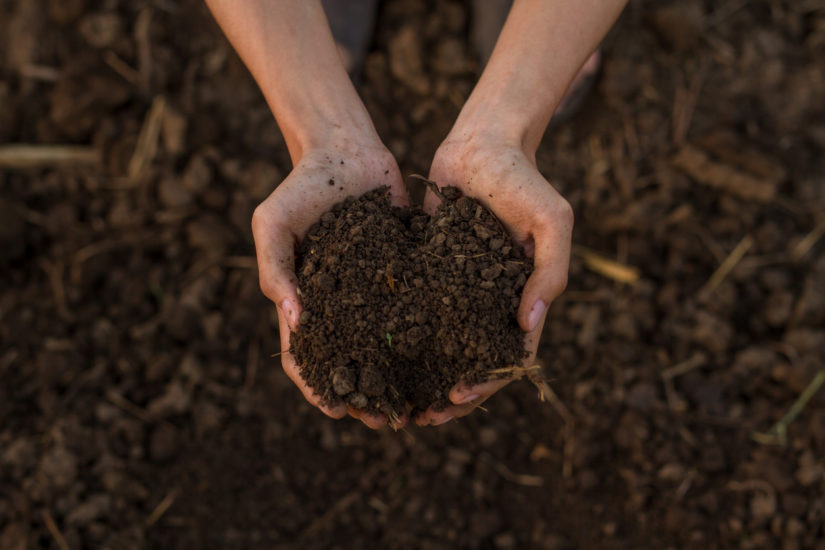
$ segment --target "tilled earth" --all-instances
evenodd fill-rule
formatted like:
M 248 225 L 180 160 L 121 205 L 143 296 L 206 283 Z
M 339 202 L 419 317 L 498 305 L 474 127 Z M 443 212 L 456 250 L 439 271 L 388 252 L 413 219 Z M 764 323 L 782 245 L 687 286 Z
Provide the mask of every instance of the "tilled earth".
M 309 406 L 279 369 L 274 312 L 258 289 L 249 224 L 252 208 L 289 172 L 289 155 L 261 95 L 199 1 L 3 0 L 0 4 L 0 143 L 82 145 L 56 165 L 54 151 L 22 168 L 0 160 L 0 548 L 471 548 L 824 548 L 825 544 L 825 390 L 817 391 L 788 425 L 785 445 L 769 431 L 825 368 L 825 103 L 825 8 L 818 1 L 633 1 L 606 43 L 602 79 L 576 119 L 549 132 L 538 154 L 538 166 L 574 205 L 577 219 L 569 289 L 551 306 L 539 355 L 555 397 L 542 404 L 529 384 L 512 384 L 468 418 L 436 428 L 373 432 L 354 421 L 331 421 Z M 469 5 L 455 1 L 386 0 L 359 88 L 379 130 L 406 173 L 423 173 L 480 71 L 468 44 Z

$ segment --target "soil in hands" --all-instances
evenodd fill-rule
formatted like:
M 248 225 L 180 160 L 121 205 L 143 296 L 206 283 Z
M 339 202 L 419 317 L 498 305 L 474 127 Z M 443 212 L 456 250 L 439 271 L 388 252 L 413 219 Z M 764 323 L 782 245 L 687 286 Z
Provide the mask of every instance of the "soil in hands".
M 402 208 L 391 206 L 387 188 L 375 189 L 358 198 L 348 198 L 323 215 L 301 244 L 296 267 L 304 307 L 298 331 L 291 335 L 291 348 L 304 379 L 330 406 L 344 402 L 358 409 L 379 412 L 394 418 L 412 406 L 412 416 L 430 407 L 440 410 L 449 404 L 448 393 L 457 382 L 472 384 L 511 374 L 500 370 L 520 365 L 525 357 L 524 334 L 515 320 L 521 292 L 532 269 L 532 260 L 515 244 L 499 221 L 483 205 L 452 187 L 445 187 L 441 204 L 432 218 L 418 207 Z

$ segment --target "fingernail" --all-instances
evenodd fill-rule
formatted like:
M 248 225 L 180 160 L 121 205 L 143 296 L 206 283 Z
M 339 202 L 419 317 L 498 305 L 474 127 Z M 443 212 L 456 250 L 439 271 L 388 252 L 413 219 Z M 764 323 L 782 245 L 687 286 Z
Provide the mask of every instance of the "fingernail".
M 460 398 L 459 399 L 455 404 L 465 404 L 473 401 L 479 398 L 481 394 L 473 393 Z
M 546 304 L 541 300 L 537 300 L 536 302 L 530 311 L 528 319 L 529 332 L 535 329 L 540 321 L 544 313 L 546 308 Z
M 288 324 L 290 329 L 294 331 L 297 326 L 298 322 L 297 310 L 294 303 L 291 300 L 287 299 L 282 302 L 282 307 L 286 315 Z
M 436 426 L 444 424 L 454 419 L 454 416 L 451 416 L 441 421 L 435 423 L 432 425 L 436 425 Z

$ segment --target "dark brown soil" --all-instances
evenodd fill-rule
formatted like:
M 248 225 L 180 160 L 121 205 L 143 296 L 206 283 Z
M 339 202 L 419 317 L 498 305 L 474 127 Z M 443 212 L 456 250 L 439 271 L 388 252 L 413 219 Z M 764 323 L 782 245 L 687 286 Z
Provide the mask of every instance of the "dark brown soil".
M 521 292 L 533 264 L 513 242 L 499 221 L 481 204 L 452 187 L 443 188 L 443 200 L 432 218 L 418 208 L 391 207 L 385 187 L 339 203 L 310 230 L 300 249 L 297 268 L 304 309 L 298 332 L 291 335 L 291 344 L 303 377 L 329 405 L 344 402 L 358 409 L 387 414 L 390 418 L 403 415 L 411 404 L 413 415 L 432 406 L 439 410 L 448 404 L 448 390 L 458 382 L 473 384 L 497 376 L 490 370 L 518 366 L 526 355 L 523 333 L 515 320 Z
M 816 1 L 632 0 L 606 45 L 602 77 L 581 112 L 569 123 L 549 131 L 536 156 L 537 166 L 571 203 L 577 215 L 568 290 L 550 306 L 538 355 L 559 402 L 541 404 L 529 383 L 509 384 L 475 413 L 439 427 L 374 432 L 353 419 L 333 421 L 310 406 L 280 368 L 274 307 L 260 293 L 249 226 L 251 211 L 291 169 L 289 156 L 265 100 L 199 0 L 0 0 L 0 143 L 89 145 L 102 154 L 101 164 L 0 169 L 0 550 L 59 549 L 58 532 L 71 550 L 265 550 L 375 548 L 436 550 L 825 549 L 825 388 L 820 388 L 787 429 L 787 446 L 753 438 L 780 420 L 825 364 L 825 237 L 815 238 L 825 225 L 825 12 Z M 425 173 L 479 73 L 468 35 L 471 1 L 384 0 L 359 89 L 381 136 L 399 160 L 402 173 Z M 136 179 L 126 174 L 151 106 L 161 97 L 166 103 L 157 149 Z M 621 284 L 591 269 L 579 246 L 639 270 L 637 285 Z M 748 236 L 753 244 L 712 294 L 699 292 L 730 252 Z

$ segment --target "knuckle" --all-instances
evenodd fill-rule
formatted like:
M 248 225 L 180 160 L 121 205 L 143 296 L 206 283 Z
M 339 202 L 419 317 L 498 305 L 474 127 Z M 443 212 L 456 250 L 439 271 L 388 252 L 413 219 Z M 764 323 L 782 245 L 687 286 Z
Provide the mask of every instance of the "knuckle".
M 261 273 L 259 277 L 259 282 L 260 288 L 263 294 L 268 298 L 274 302 L 276 301 L 277 287 L 275 282 L 272 277 L 265 274 Z
M 558 205 L 557 210 L 558 210 L 556 215 L 559 220 L 572 229 L 574 222 L 575 215 L 571 204 L 565 199 L 561 198 Z
M 566 270 L 553 279 L 550 285 L 550 290 L 553 298 L 557 297 L 563 293 L 567 287 L 568 283 L 568 274 Z
M 251 226 L 253 235 L 258 234 L 263 228 L 265 221 L 266 215 L 265 210 L 262 203 L 255 208 L 252 214 L 251 219 Z
M 251 217 L 251 227 L 254 235 L 261 235 L 268 231 L 281 231 L 286 224 L 286 220 L 284 215 L 278 205 L 268 201 L 264 201 L 257 206 L 254 210 Z

